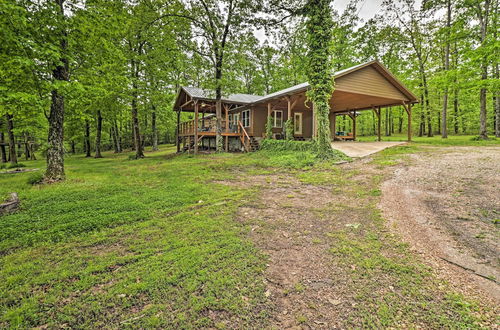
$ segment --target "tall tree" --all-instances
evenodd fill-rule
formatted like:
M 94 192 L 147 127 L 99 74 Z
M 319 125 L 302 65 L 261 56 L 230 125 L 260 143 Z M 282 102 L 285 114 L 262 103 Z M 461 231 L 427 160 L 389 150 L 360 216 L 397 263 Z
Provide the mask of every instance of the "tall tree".
M 330 158 L 333 154 L 331 144 L 330 123 L 329 119 L 330 107 L 329 101 L 333 91 L 332 54 L 331 55 L 332 43 L 332 12 L 330 6 L 331 0 L 309 0 L 306 5 L 304 10 L 307 21 L 306 23 L 308 54 L 308 59 L 307 74 L 310 88 L 307 94 L 312 103 L 316 121 L 315 125 L 317 131 L 315 135 L 318 151 L 319 158 Z
M 48 137 L 47 160 L 47 168 L 45 174 L 45 181 L 50 182 L 59 181 L 65 179 L 64 164 L 64 147 L 63 143 L 64 139 L 64 96 L 60 89 L 63 85 L 62 83 L 69 81 L 69 74 L 68 45 L 66 26 L 66 18 L 64 4 L 65 0 L 54 0 L 55 4 L 54 8 L 55 24 L 54 35 L 57 41 L 58 47 L 58 59 L 52 72 L 52 76 L 54 80 L 54 87 L 51 93 L 51 101 L 50 112 L 48 118 L 49 126 Z

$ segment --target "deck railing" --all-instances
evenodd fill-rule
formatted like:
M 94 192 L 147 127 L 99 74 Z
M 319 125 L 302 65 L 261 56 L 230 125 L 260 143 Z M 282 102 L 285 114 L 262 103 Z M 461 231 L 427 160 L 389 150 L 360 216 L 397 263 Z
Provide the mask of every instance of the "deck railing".
M 216 124 L 215 120 L 211 119 L 203 118 L 198 119 L 198 134 L 202 134 L 205 132 L 216 132 Z M 194 135 L 195 131 L 196 124 L 194 119 L 189 121 L 185 122 L 179 124 L 179 135 Z M 235 133 L 239 132 L 238 126 L 231 123 L 226 131 L 226 120 L 222 120 L 221 123 L 223 133 L 227 132 L 231 133 Z

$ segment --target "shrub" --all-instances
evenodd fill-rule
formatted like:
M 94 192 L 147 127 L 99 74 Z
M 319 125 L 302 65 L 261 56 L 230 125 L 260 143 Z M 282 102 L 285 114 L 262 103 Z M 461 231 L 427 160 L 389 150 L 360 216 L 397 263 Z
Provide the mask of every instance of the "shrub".
M 286 140 L 293 140 L 294 138 L 294 128 L 292 119 L 288 119 L 285 123 L 285 132 Z
M 0 164 L 0 169 L 6 169 L 7 168 L 7 164 Z
M 27 183 L 33 185 L 40 184 L 43 180 L 44 177 L 42 173 L 38 172 L 35 172 L 30 175 L 27 180 Z
M 276 140 L 266 139 L 261 142 L 261 149 L 271 151 L 299 151 L 306 152 L 304 151 L 312 152 L 316 152 L 316 144 L 312 141 L 305 141 L 283 140 Z
M 272 135 L 273 120 L 271 116 L 269 116 L 268 115 L 266 124 L 265 129 L 266 129 L 265 138 L 267 139 L 272 139 L 273 133 Z

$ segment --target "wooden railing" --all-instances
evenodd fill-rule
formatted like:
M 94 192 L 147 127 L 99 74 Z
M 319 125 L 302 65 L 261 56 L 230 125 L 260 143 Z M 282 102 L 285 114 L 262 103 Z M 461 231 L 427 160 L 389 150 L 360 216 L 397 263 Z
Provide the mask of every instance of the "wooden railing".
M 245 152 L 250 152 L 250 138 L 241 121 L 238 121 L 238 133 L 240 133 L 240 139 L 244 148 L 247 151 Z
M 211 118 L 207 118 L 203 119 L 198 119 L 198 133 L 202 134 L 204 132 L 216 132 L 216 126 L 215 121 Z M 195 131 L 195 120 L 189 120 L 191 121 L 184 122 L 179 124 L 179 135 L 194 135 Z M 239 127 L 232 127 L 230 125 L 226 132 L 233 133 L 239 132 Z M 226 131 L 226 121 L 222 119 L 221 124 L 222 128 L 222 132 L 225 133 Z

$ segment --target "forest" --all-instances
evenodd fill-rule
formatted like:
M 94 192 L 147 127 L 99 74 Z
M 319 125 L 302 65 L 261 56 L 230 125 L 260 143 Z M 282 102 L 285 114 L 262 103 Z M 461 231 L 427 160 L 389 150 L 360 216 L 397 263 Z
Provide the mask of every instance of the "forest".
M 52 1 L 2 0 L 0 4 L 1 19 L 0 104 L 0 140 L 2 162 L 16 163 L 18 158 L 32 159 L 39 150 L 55 167 L 64 153 L 84 153 L 89 157 L 102 157 L 102 150 L 120 151 L 130 148 L 140 149 L 147 145 L 156 150 L 158 143 L 175 142 L 176 124 L 172 103 L 180 86 L 193 86 L 216 90 L 222 95 L 236 92 L 263 95 L 307 81 L 308 38 L 306 29 L 307 15 L 300 14 L 300 2 L 250 1 L 150 1 L 97 0 L 81 1 L 57 0 Z M 377 58 L 419 97 L 419 104 L 414 107 L 413 131 L 420 136 L 471 134 L 484 138 L 500 135 L 500 116 L 498 46 L 498 0 L 466 0 L 384 1 L 380 11 L 372 18 L 364 20 L 358 16 L 364 1 L 351 0 L 343 12 L 333 9 L 329 26 L 333 38 L 328 54 L 331 70 L 335 71 Z M 382 117 L 385 136 L 404 132 L 404 109 L 396 107 L 386 110 Z M 374 114 L 363 114 L 358 123 L 358 135 L 372 135 L 375 131 Z M 350 129 L 350 121 L 340 120 L 340 128 Z

